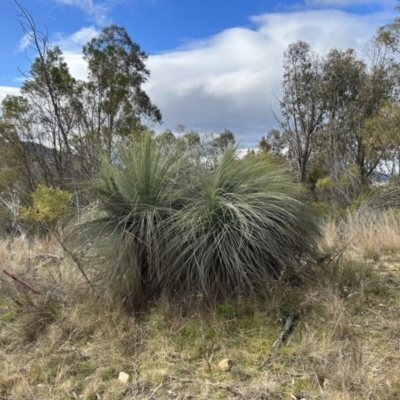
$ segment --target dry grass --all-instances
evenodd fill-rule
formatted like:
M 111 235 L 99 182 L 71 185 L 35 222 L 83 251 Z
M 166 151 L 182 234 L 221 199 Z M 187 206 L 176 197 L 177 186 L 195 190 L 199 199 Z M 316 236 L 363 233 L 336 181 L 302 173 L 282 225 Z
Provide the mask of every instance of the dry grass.
M 395 241 L 398 233 L 397 215 L 388 213 L 374 221 L 348 218 L 347 225 L 326 224 L 325 247 L 337 249 L 355 235 L 338 262 L 329 264 L 323 274 L 307 287 L 290 286 L 272 287 L 264 300 L 242 300 L 235 303 L 221 303 L 214 311 L 199 309 L 196 305 L 159 303 L 154 305 L 145 315 L 127 315 L 119 305 L 97 300 L 74 266 L 67 259 L 43 258 L 39 254 L 64 254 L 51 242 L 28 243 L 22 240 L 0 243 L 0 266 L 18 274 L 41 289 L 43 294 L 37 295 L 3 275 L 0 282 L 0 399 L 279 399 L 400 399 L 400 354 L 399 349 L 400 327 L 400 275 L 400 242 Z M 258 367 L 269 354 L 272 345 L 283 328 L 281 319 L 286 317 L 300 304 L 299 317 L 287 342 L 272 353 L 262 369 Z M 226 373 L 219 370 L 218 362 L 224 358 L 232 359 L 233 367 Z M 118 380 L 119 371 L 127 372 L 131 377 L 126 385 Z
M 344 258 L 349 261 L 363 262 L 368 260 L 377 261 L 384 255 L 391 256 L 396 256 L 400 248 L 400 215 L 398 210 L 381 211 L 381 212 L 365 209 L 358 213 L 348 214 L 346 218 L 336 221 L 328 220 L 323 227 L 326 247 L 330 251 L 341 249 L 345 246 Z

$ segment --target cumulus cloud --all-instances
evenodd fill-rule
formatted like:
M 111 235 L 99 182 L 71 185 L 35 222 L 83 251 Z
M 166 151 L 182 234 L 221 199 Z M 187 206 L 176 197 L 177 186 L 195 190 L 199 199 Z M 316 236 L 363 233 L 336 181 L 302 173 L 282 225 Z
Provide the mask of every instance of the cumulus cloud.
M 99 35 L 100 31 L 93 26 L 83 28 L 69 36 L 64 36 L 61 34 L 57 34 L 55 41 L 52 42 L 59 46 L 62 50 L 66 61 L 69 67 L 71 73 L 75 78 L 83 80 L 87 79 L 87 64 L 83 59 L 82 53 L 81 53 L 83 45 L 87 44 L 91 39 Z
M 54 40 L 52 40 L 52 43 L 59 46 L 64 52 L 69 52 L 78 54 L 81 52 L 83 45 L 87 44 L 91 39 L 99 35 L 100 31 L 93 26 L 83 27 L 79 31 L 75 32 L 69 36 L 64 36 L 63 34 L 59 33 L 56 34 Z
M 226 128 L 236 133 L 242 143 L 248 146 L 254 144 L 272 128 L 277 127 L 273 112 L 279 113 L 279 99 L 281 95 L 282 67 L 283 53 L 289 44 L 301 39 L 309 43 L 313 50 L 321 54 L 327 54 L 332 47 L 343 48 L 354 47 L 361 56 L 365 45 L 373 36 L 377 28 L 393 20 L 393 11 L 376 12 L 364 15 L 348 13 L 344 11 L 323 9 L 280 13 L 265 14 L 252 17 L 253 28 L 234 28 L 225 30 L 214 36 L 187 44 L 185 47 L 150 56 L 147 64 L 152 74 L 144 88 L 152 100 L 162 111 L 164 124 L 156 130 L 169 128 L 174 130 L 180 122 L 192 129 L 220 133 Z M 93 26 L 82 30 L 67 38 L 59 38 L 59 43 L 64 51 L 64 55 L 73 75 L 80 79 L 87 79 L 87 68 L 80 51 L 81 46 L 98 33 Z M 72 2 L 76 0 L 61 0 Z
M 243 143 L 250 144 L 255 143 L 270 129 L 277 126 L 272 110 L 279 112 L 278 99 L 281 95 L 282 66 L 283 54 L 289 44 L 301 39 L 309 43 L 314 51 L 325 54 L 333 47 L 342 48 L 353 47 L 361 54 L 365 45 L 371 38 L 378 27 L 388 22 L 393 18 L 391 13 L 382 12 L 365 15 L 356 15 L 337 10 L 311 10 L 298 12 L 266 14 L 252 17 L 256 29 L 235 28 L 226 30 L 206 40 L 178 50 L 151 56 L 147 62 L 152 75 L 145 88 L 151 98 L 160 108 L 163 114 L 164 127 L 174 129 L 180 122 L 194 129 L 221 132 L 226 128 L 236 132 Z
M 20 90 L 18 88 L 5 86 L 0 86 L 0 103 L 2 102 L 7 95 L 18 95 L 20 94 Z
M 80 51 L 83 45 L 87 43 L 93 38 L 99 35 L 100 31 L 93 26 L 83 27 L 78 31 L 67 37 L 65 37 L 59 33 L 56 43 L 58 45 L 62 48 L 67 50 L 76 51 Z
M 67 63 L 70 71 L 73 77 L 74 77 L 81 80 L 86 80 L 87 78 L 87 63 L 83 60 L 82 56 L 83 57 L 81 53 L 79 53 L 72 51 L 65 51 L 63 52 L 65 60 Z

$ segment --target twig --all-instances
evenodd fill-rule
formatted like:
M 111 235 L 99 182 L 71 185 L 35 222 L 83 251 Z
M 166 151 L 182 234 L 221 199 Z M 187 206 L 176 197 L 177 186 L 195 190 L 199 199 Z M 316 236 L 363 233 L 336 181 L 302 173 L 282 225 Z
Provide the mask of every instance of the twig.
M 156 388 L 148 398 L 147 400 L 151 400 L 156 393 L 164 384 L 163 382 L 156 387 Z
M 298 306 L 289 316 L 286 320 L 284 328 L 277 339 L 273 344 L 271 348 L 270 352 L 267 358 L 259 365 L 259 369 L 261 369 L 264 365 L 270 361 L 272 355 L 274 350 L 283 345 L 289 335 L 292 331 L 294 324 L 297 319 L 299 315 L 299 311 Z
M 42 294 L 41 291 L 20 277 L 15 274 L 9 272 L 3 269 L 3 271 L 6 275 L 10 277 L 14 280 L 18 282 L 23 285 L 29 289 L 33 292 L 37 294 Z
M 173 376 L 169 376 L 169 379 L 172 380 L 178 380 L 183 383 L 192 383 L 198 381 L 196 380 L 190 379 L 186 379 Z
M 221 386 L 221 388 L 223 388 L 232 393 L 233 394 L 237 395 L 238 396 L 244 397 L 242 392 L 241 392 L 237 389 L 233 387 L 229 386 Z
M 96 291 L 96 290 L 92 283 L 89 279 L 85 272 L 81 263 L 78 257 L 70 250 L 68 248 L 65 243 L 61 240 L 59 238 L 59 242 L 63 250 L 70 256 L 77 266 L 81 273 L 84 277 L 87 282 L 93 291 L 93 292 L 97 294 Z

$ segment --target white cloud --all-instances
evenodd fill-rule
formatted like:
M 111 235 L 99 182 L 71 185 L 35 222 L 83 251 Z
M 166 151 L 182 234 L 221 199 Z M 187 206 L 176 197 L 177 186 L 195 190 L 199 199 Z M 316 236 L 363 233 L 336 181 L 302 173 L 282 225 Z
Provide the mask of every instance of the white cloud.
M 56 44 L 65 51 L 70 51 L 78 53 L 82 50 L 82 46 L 86 44 L 93 38 L 99 35 L 100 31 L 93 26 L 84 27 L 79 30 L 71 35 L 66 37 L 59 33 L 56 35 L 56 39 L 54 44 Z
M 30 43 L 31 43 L 29 38 L 27 34 L 26 34 L 20 39 L 19 44 L 17 50 L 21 52 L 25 50 L 29 47 Z
M 71 73 L 73 77 L 74 77 L 81 80 L 86 80 L 87 78 L 87 64 L 83 59 L 83 58 L 82 54 L 77 52 L 71 51 L 63 51 L 64 56 L 65 60 L 67 63 Z
M 98 30 L 93 26 L 83 27 L 78 31 L 69 36 L 65 36 L 61 33 L 56 33 L 52 38 L 51 43 L 58 46 L 64 50 L 76 52 L 80 52 L 83 46 L 87 43 L 93 38 L 99 35 L 100 31 Z M 31 40 L 26 33 L 20 40 L 17 50 L 20 51 L 25 51 L 31 44 Z
M 76 78 L 83 80 L 87 79 L 87 63 L 83 59 L 82 53 L 81 53 L 83 45 L 87 44 L 91 39 L 97 36 L 100 32 L 93 26 L 83 28 L 69 36 L 66 37 L 59 33 L 54 44 L 58 45 L 62 50 L 66 61 L 69 67 L 71 74 Z
M 18 88 L 5 86 L 0 86 L 0 103 L 4 100 L 7 95 L 18 95 L 20 94 L 20 90 Z
M 88 42 L 90 40 L 95 37 L 99 35 L 100 32 L 95 28 L 95 27 L 91 26 L 89 27 L 85 27 L 71 35 L 68 39 L 75 45 L 79 45 L 82 46 Z
M 108 3 L 95 3 L 94 0 L 56 0 L 56 2 L 61 4 L 78 7 L 83 11 L 97 24 L 101 26 L 108 23 L 108 13 L 111 7 Z
M 154 103 L 159 106 L 163 114 L 164 127 L 174 129 L 180 122 L 194 129 L 221 132 L 227 127 L 239 135 L 240 139 L 247 144 L 255 143 L 270 129 L 277 126 L 271 108 L 279 112 L 277 98 L 281 93 L 282 67 L 282 56 L 288 45 L 301 39 L 309 43 L 314 51 L 325 54 L 333 47 L 342 48 L 353 47 L 361 54 L 366 42 L 372 37 L 378 27 L 392 20 L 394 14 L 381 12 L 362 16 L 335 10 L 314 10 L 298 12 L 266 14 L 253 17 L 252 21 L 257 25 L 255 30 L 240 28 L 229 29 L 203 42 L 197 42 L 183 50 L 178 50 L 151 56 L 147 62 L 152 75 L 145 88 Z

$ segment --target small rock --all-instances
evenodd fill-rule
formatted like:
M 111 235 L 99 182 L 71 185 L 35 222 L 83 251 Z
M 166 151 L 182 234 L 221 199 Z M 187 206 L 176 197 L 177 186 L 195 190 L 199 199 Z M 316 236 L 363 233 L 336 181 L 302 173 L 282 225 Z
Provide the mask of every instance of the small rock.
M 128 382 L 129 378 L 129 374 L 125 373 L 126 372 L 121 371 L 118 378 L 121 382 L 126 383 Z
M 218 365 L 220 369 L 224 372 L 229 372 L 232 366 L 232 360 L 226 358 L 226 359 L 221 360 Z

